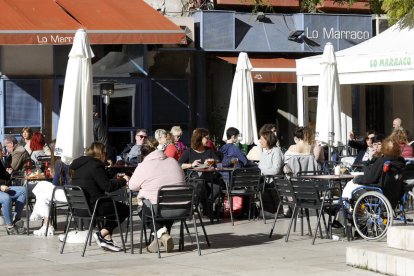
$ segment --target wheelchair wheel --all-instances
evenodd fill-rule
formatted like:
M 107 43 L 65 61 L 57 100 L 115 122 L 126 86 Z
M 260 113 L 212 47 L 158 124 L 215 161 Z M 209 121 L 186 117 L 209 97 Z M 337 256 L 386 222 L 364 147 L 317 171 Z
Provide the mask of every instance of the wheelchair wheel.
M 386 235 L 387 230 L 390 225 L 392 225 L 393 219 L 393 213 L 391 205 L 387 198 L 382 194 L 378 192 L 373 191 L 365 193 L 358 198 L 355 204 L 353 212 L 353 220 L 357 231 L 362 238 L 369 240 L 379 240 L 383 239 Z

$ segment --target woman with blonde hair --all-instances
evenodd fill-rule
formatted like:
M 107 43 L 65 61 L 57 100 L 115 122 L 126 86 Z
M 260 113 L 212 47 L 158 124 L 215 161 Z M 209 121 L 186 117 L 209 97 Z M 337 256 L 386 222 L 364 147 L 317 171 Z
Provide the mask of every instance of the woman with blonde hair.
M 70 170 L 73 170 L 72 185 L 81 187 L 85 193 L 90 206 L 94 206 L 99 197 L 107 195 L 106 193 L 114 191 L 125 186 L 129 180 L 129 176 L 125 175 L 121 179 L 111 180 L 107 177 L 104 165 L 106 158 L 105 146 L 101 143 L 95 141 L 86 151 L 86 155 L 78 158 L 73 161 L 69 167 Z M 102 201 L 97 208 L 96 215 L 101 215 L 110 214 L 101 229 L 93 235 L 99 247 L 105 248 L 112 251 L 118 252 L 122 250 L 113 242 L 112 237 L 113 230 L 117 227 L 117 222 L 115 221 L 114 209 L 112 201 Z M 116 201 L 118 213 L 118 216 L 121 223 L 129 216 L 129 207 L 122 203 Z
M 181 137 L 183 133 L 181 128 L 178 126 L 173 126 L 170 132 L 171 136 L 167 136 L 167 140 L 171 142 L 169 143 L 167 142 L 168 144 L 165 149 L 164 152 L 167 157 L 171 157 L 177 160 L 179 160 L 179 159 L 186 148 L 186 146 L 180 140 Z
M 158 142 L 158 144 L 157 149 L 160 150 L 164 151 L 168 144 L 167 143 L 167 131 L 163 129 L 157 129 L 154 133 L 154 137 Z
M 398 143 L 400 147 L 401 155 L 404 158 L 413 158 L 413 149 L 408 143 L 408 138 L 405 130 L 400 128 L 396 128 L 392 133 L 390 137 Z

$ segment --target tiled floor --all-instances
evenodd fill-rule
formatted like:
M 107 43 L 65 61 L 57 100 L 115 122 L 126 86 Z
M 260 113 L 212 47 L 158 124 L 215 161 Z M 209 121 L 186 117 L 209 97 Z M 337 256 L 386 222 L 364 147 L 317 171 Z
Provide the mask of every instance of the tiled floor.
M 6 231 L 0 228 L 0 240 L 1 244 L 0 255 L 2 275 L 142 275 L 212 275 L 216 274 L 237 275 L 348 275 L 376 275 L 371 272 L 350 267 L 345 264 L 345 256 L 346 246 L 350 244 L 345 240 L 335 241 L 318 238 L 312 247 L 310 236 L 300 236 L 299 232 L 292 233 L 289 242 L 285 243 L 283 237 L 288 225 L 288 219 L 281 219 L 271 240 L 268 236 L 271 225 L 270 219 L 265 225 L 262 221 L 236 221 L 234 228 L 228 221 L 206 226 L 212 246 L 208 249 L 199 227 L 202 255 L 198 256 L 195 244 L 191 244 L 186 235 L 185 252 L 162 253 L 162 258 L 158 259 L 156 254 L 147 253 L 139 254 L 139 231 L 135 231 L 135 254 L 131 255 L 129 245 L 127 253 L 115 253 L 104 251 L 93 244 L 87 249 L 85 258 L 80 257 L 82 248 L 82 244 L 67 244 L 64 254 L 59 253 L 61 243 L 58 239 L 58 235 L 48 238 L 31 236 L 7 236 Z M 179 230 L 176 225 L 173 229 L 173 238 L 177 244 Z M 40 222 L 32 222 L 32 230 L 39 226 Z M 364 243 L 365 241 L 358 240 L 351 243 Z M 115 240 L 119 240 L 119 236 L 115 236 Z

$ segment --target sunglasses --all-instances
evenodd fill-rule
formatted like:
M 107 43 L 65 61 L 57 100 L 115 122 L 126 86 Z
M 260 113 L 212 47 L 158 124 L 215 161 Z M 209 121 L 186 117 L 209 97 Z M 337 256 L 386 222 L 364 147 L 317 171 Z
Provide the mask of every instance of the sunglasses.
M 148 137 L 144 135 L 143 135 L 136 135 L 139 137 L 142 139 L 144 139 Z

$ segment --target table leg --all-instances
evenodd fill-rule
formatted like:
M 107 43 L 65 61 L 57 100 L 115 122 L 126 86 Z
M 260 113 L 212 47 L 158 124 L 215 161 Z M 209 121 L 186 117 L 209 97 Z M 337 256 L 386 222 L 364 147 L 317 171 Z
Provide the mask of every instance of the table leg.
M 133 195 L 131 190 L 129 193 L 129 212 L 130 210 L 129 218 L 130 236 L 131 250 L 131 254 L 135 253 L 134 252 L 133 245 L 133 224 L 132 207 L 132 203 Z
M 26 205 L 25 203 L 26 211 L 26 221 L 27 231 L 27 235 L 29 235 L 29 228 L 30 230 L 29 223 L 30 218 L 29 213 L 29 194 L 28 181 L 26 180 L 24 180 L 24 184 L 26 191 Z

